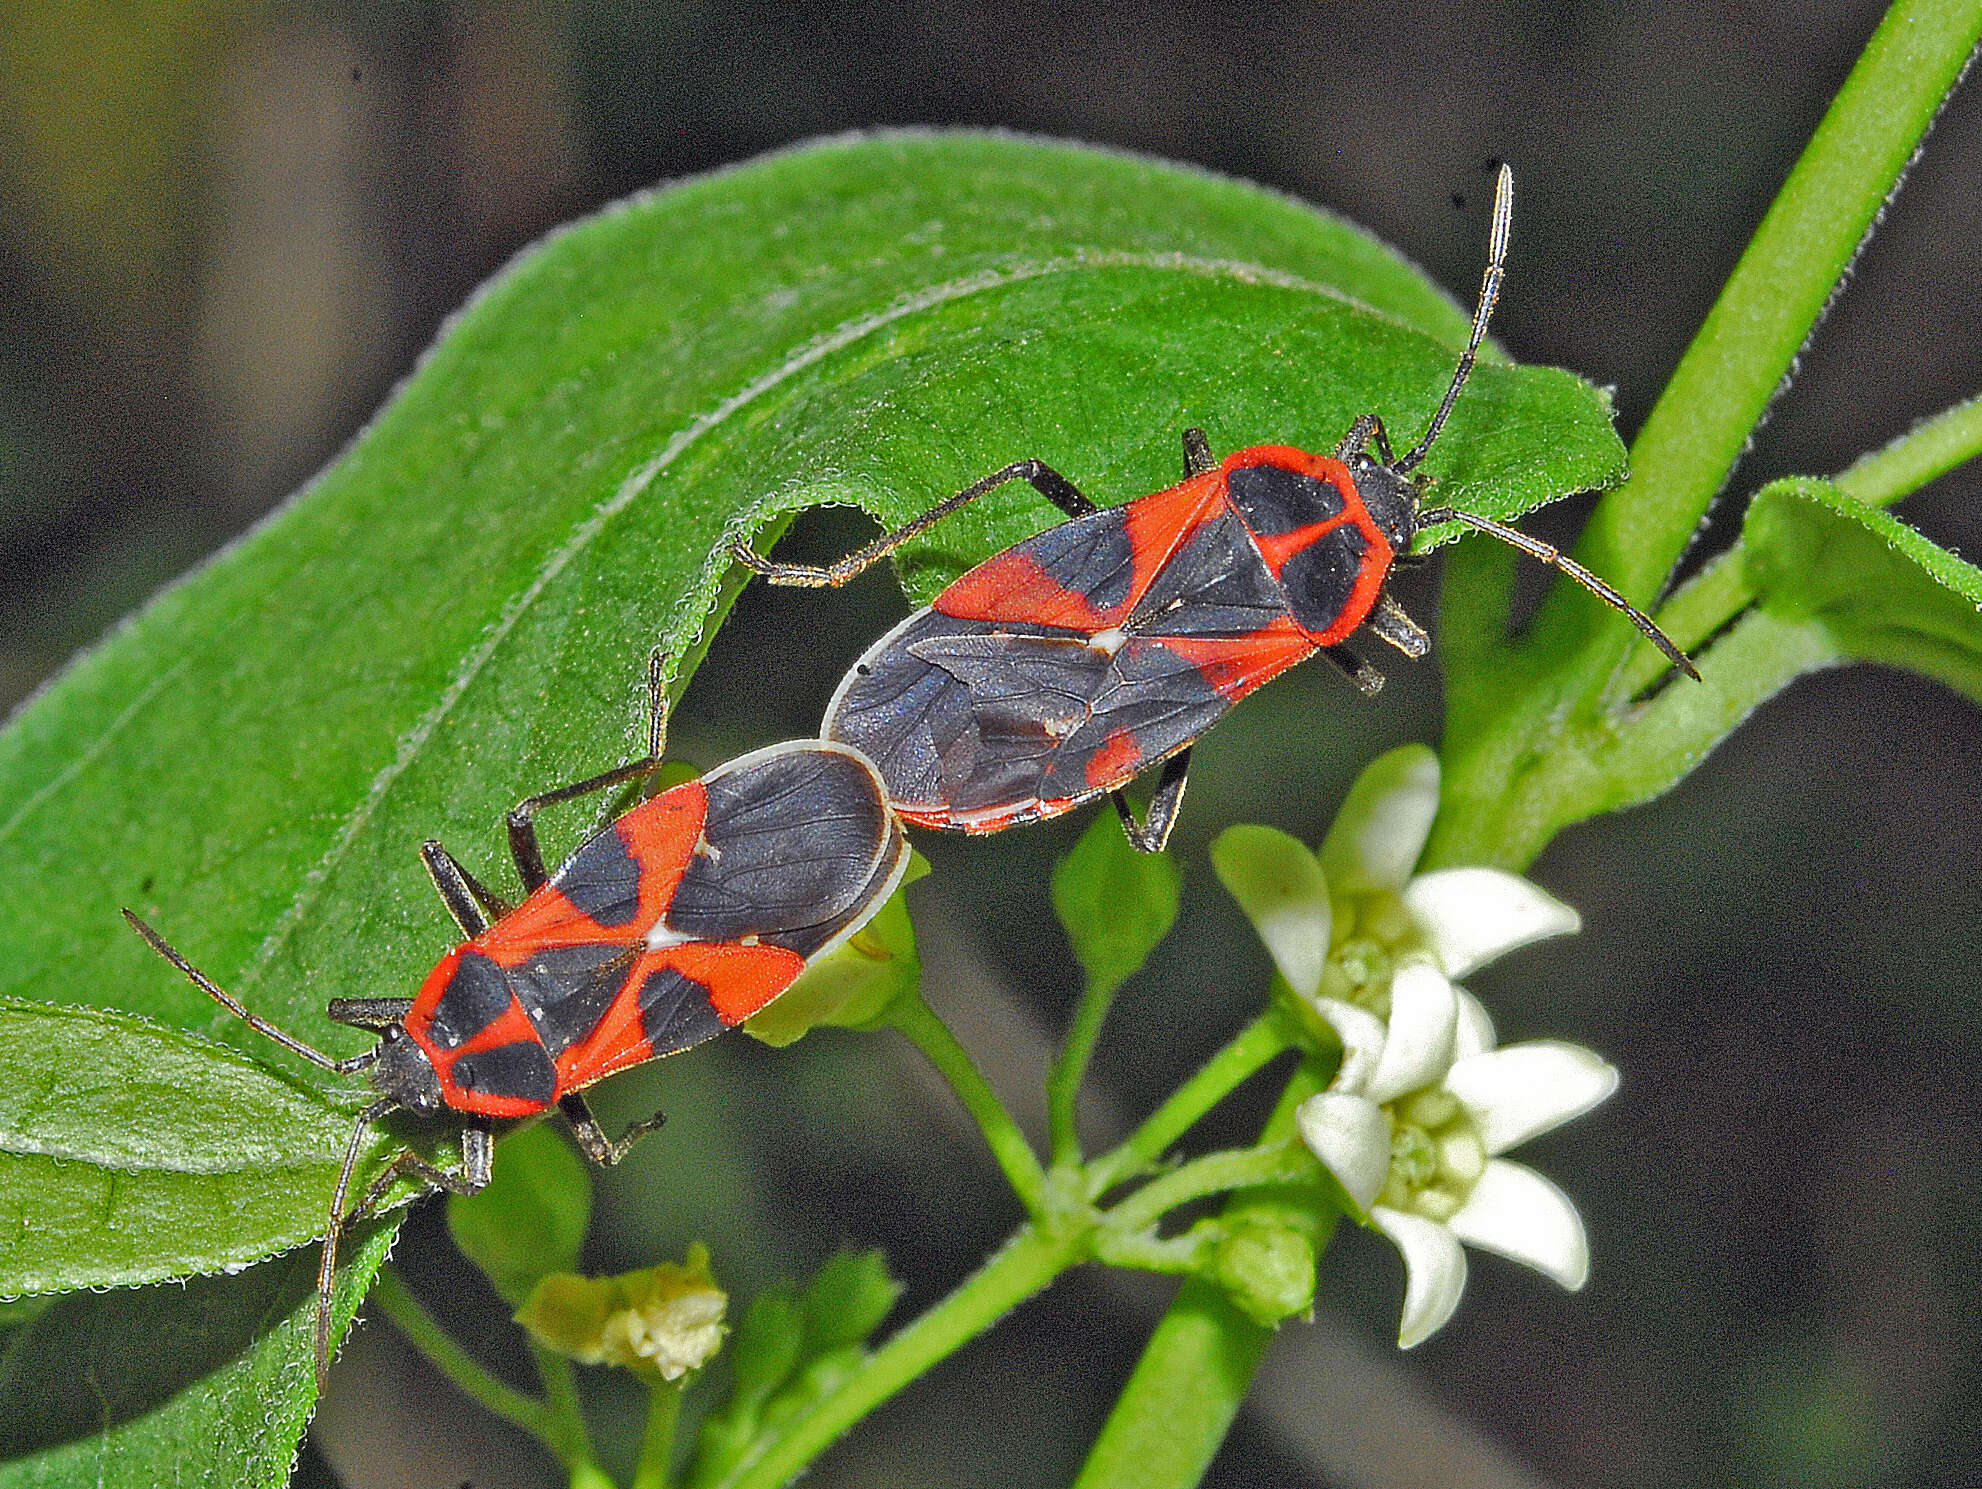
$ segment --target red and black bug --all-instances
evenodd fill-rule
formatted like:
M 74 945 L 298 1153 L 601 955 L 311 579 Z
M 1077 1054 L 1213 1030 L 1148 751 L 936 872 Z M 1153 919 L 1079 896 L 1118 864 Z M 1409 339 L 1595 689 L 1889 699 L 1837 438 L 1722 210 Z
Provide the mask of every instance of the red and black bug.
M 1555 567 L 1623 613 L 1685 673 L 1699 675 L 1676 645 L 1614 589 L 1552 547 L 1484 516 L 1424 504 L 1414 473 L 1434 445 L 1473 367 L 1503 279 L 1511 211 L 1511 173 L 1499 172 L 1486 270 L 1465 353 L 1421 440 L 1398 457 L 1378 416 L 1360 416 L 1331 456 L 1280 445 L 1255 445 L 1215 462 L 1201 429 L 1184 432 L 1186 479 L 1175 487 L 1099 510 L 1062 475 L 1035 459 L 996 472 L 830 567 L 775 563 L 736 541 L 733 556 L 774 583 L 838 586 L 967 503 L 1016 479 L 1029 483 L 1070 519 L 981 563 L 881 639 L 858 661 L 830 702 L 822 734 L 857 747 L 878 764 L 899 812 L 909 822 L 982 834 L 1057 815 L 1105 793 L 1112 795 L 1132 843 L 1149 852 L 1163 848 L 1182 798 L 1191 747 L 1236 701 L 1318 651 L 1371 694 L 1383 676 L 1342 643 L 1364 628 L 1415 660 L 1428 654 L 1429 638 L 1385 590 L 1421 529 L 1453 520 L 1490 533 Z M 1119 789 L 1157 763 L 1165 767 L 1144 823 L 1136 823 Z
M 358 1114 L 333 1196 L 319 1276 L 315 1361 L 320 1385 L 328 1364 L 331 1292 L 340 1232 L 407 1174 L 450 1192 L 470 1195 L 489 1183 L 497 1128 L 557 1109 L 593 1162 L 615 1164 L 660 1116 L 609 1139 L 588 1109 L 583 1088 L 629 1066 L 690 1048 L 739 1024 L 780 995 L 809 963 L 858 931 L 893 894 L 907 865 L 907 843 L 875 766 L 852 747 L 825 741 L 789 742 L 754 752 L 641 802 L 584 842 L 555 874 L 546 874 L 533 821 L 540 808 L 647 777 L 660 765 L 666 724 L 661 665 L 655 659 L 650 754 L 638 762 L 524 801 L 507 816 L 511 850 L 527 897 L 514 907 L 502 901 L 434 841 L 422 846 L 423 861 L 466 940 L 442 957 L 413 998 L 332 999 L 330 1019 L 379 1033 L 379 1043 L 359 1055 L 334 1059 L 251 1013 L 128 909 L 123 914 L 146 940 L 190 980 L 258 1031 L 311 1062 L 340 1075 L 364 1071 L 377 1097 Z M 462 1166 L 443 1170 L 409 1151 L 396 1158 L 354 1206 L 346 1203 L 366 1131 L 393 1111 L 459 1121 Z

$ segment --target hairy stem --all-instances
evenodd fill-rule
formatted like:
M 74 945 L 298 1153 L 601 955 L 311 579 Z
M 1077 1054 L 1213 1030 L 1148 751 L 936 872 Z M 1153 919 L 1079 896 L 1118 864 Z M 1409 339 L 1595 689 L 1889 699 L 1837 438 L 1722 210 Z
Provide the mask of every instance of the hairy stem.
M 459 1388 L 478 1403 L 542 1441 L 569 1470 L 591 1461 L 590 1448 L 581 1431 L 576 1441 L 546 1402 L 515 1390 L 486 1370 L 451 1337 L 413 1296 L 389 1266 L 379 1272 L 373 1294 L 382 1311 L 403 1336 Z
M 1142 1231 L 1179 1206 L 1210 1195 L 1265 1184 L 1294 1182 L 1304 1178 L 1320 1182 L 1316 1162 L 1298 1142 L 1269 1142 L 1250 1149 L 1221 1151 L 1198 1158 L 1148 1183 L 1108 1213 L 1104 1222 L 1108 1228 L 1128 1235 Z
M 1293 1039 L 1278 1013 L 1269 1011 L 1251 1022 L 1151 1114 L 1122 1144 L 1088 1164 L 1089 1194 L 1094 1197 L 1152 1164 L 1178 1139 L 1235 1088 L 1293 1045 Z
M 668 1489 L 673 1482 L 672 1469 L 676 1428 L 686 1381 L 676 1381 L 656 1385 L 651 1388 L 648 1414 L 632 1489 Z
M 1028 1225 L 951 1295 L 894 1336 L 754 1458 L 743 1463 L 723 1484 L 723 1489 L 778 1489 L 800 1473 L 854 1423 L 990 1326 L 1012 1308 L 1041 1291 L 1081 1256 L 1079 1236 L 1050 1235 Z
M 993 1155 L 1026 1211 L 1037 1219 L 1045 1212 L 1045 1175 L 1038 1158 L 1015 1120 L 965 1049 L 921 997 L 905 997 L 897 1000 L 890 1014 L 891 1022 L 922 1051 L 953 1089 L 983 1133 Z
M 1194 1278 L 1186 1280 L 1149 1342 L 1076 1481 L 1075 1489 L 1190 1489 L 1198 1483 L 1225 1438 L 1255 1375 L 1273 1331 L 1249 1319 L 1213 1284 Z M 1262 1145 L 1292 1138 L 1296 1107 L 1321 1086 L 1317 1077 L 1305 1065 L 1288 1084 L 1262 1133 Z M 1238 1220 L 1255 1211 L 1280 1208 L 1269 1196 L 1241 1195 L 1225 1208 L 1228 1219 Z
M 1078 1094 L 1121 980 L 1089 978 L 1071 1023 L 1063 1050 L 1053 1064 L 1047 1080 L 1050 1144 L 1053 1163 L 1058 1167 L 1076 1163 L 1080 1156 L 1077 1117 Z

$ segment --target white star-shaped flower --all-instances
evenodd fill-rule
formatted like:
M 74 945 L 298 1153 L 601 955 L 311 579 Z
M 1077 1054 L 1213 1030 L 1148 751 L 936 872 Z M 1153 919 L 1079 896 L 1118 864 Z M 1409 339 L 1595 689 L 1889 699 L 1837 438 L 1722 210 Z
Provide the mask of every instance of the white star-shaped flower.
M 1415 745 L 1383 755 L 1357 780 L 1317 859 L 1292 838 L 1265 828 L 1234 829 L 1213 846 L 1214 866 L 1254 923 L 1288 986 L 1341 1043 L 1341 1065 L 1328 1090 L 1305 1101 L 1297 1114 L 1302 1139 L 1340 1185 L 1356 1212 L 1397 1244 L 1407 1267 L 1399 1346 L 1414 1346 L 1441 1328 L 1457 1306 L 1468 1275 L 1461 1242 L 1497 1252 L 1541 1271 L 1573 1291 L 1586 1281 L 1590 1257 L 1582 1223 L 1572 1203 L 1549 1180 L 1501 1154 L 1593 1107 L 1617 1087 L 1617 1071 L 1598 1056 L 1575 1045 L 1541 1040 L 1497 1050 L 1492 1022 L 1481 1002 L 1450 980 L 1522 945 L 1579 928 L 1576 912 L 1518 876 L 1488 868 L 1459 868 L 1412 876 L 1437 807 L 1438 765 L 1431 751 Z

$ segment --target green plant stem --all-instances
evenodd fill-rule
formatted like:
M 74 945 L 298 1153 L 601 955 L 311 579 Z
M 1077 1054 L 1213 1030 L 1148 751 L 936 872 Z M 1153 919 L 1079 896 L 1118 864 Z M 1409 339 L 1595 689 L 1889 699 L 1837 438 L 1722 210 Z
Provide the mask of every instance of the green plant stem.
M 574 1489 L 578 1489 L 582 1474 L 588 1471 L 607 1483 L 611 1482 L 596 1463 L 578 1393 L 575 1372 L 569 1359 L 532 1341 L 530 1349 L 545 1389 L 545 1403 L 556 1442 L 566 1445 L 558 1451 L 572 1475 Z
M 1653 598 L 1689 542 L 1910 163 L 1923 138 L 1982 36 L 1982 9 L 1971 0 L 1899 0 L 1888 10 L 1783 186 L 1632 445 L 1632 478 L 1600 502 L 1578 554 L 1631 597 Z M 1616 651 L 1629 643 L 1620 626 Z
M 672 1470 L 676 1429 L 685 1386 L 685 1380 L 657 1384 L 651 1387 L 648 1414 L 632 1489 L 669 1489 L 673 1481 Z
M 1121 1145 L 1087 1165 L 1090 1197 L 1097 1197 L 1117 1183 L 1147 1168 L 1211 1109 L 1247 1079 L 1294 1044 L 1279 1013 L 1270 1011 L 1253 1020 L 1168 1098 Z
M 1838 489 L 1870 506 L 1882 508 L 1894 504 L 1942 474 L 1982 454 L 1982 397 L 1974 397 L 1923 421 L 1877 451 L 1862 457 L 1833 480 Z M 1659 613 L 1659 622 L 1682 647 L 1693 648 L 1728 625 L 1756 598 L 1745 574 L 1745 549 L 1740 543 L 1711 561 L 1674 594 Z M 1624 689 L 1634 697 L 1656 682 L 1664 670 L 1663 660 L 1647 650 L 1634 656 L 1625 673 Z
M 1982 35 L 1982 7 L 1969 0 L 1898 0 L 1884 18 L 1783 187 L 1633 445 L 1631 479 L 1601 501 L 1576 555 L 1639 602 L 1653 601 L 1705 514 Z M 1566 825 L 1656 794 L 1721 738 L 1667 731 L 1654 740 L 1623 739 L 1673 722 L 1671 715 L 1737 721 L 1781 685 L 1780 669 L 1767 666 L 1751 676 L 1721 665 L 1712 707 L 1691 706 L 1654 715 L 1632 711 L 1656 666 L 1630 659 L 1643 640 L 1622 622 L 1597 622 L 1590 598 L 1559 582 L 1511 659 L 1490 647 L 1449 660 L 1443 805 L 1421 866 L 1478 863 L 1520 870 Z M 1499 569 L 1461 554 L 1448 569 L 1446 620 L 1501 634 L 1506 630 Z M 1676 607 L 1685 632 L 1708 635 L 1744 604 L 1739 561 L 1715 566 Z M 1662 754 L 1669 764 L 1627 782 L 1606 757 L 1619 746 Z M 1903 459 L 1896 454 L 1884 467 L 1889 481 Z
M 1923 421 L 1877 451 L 1862 457 L 1835 478 L 1835 484 L 1850 496 L 1876 508 L 1888 506 L 1950 470 L 1982 454 L 1982 395 L 1978 395 Z
M 1037 1219 L 1045 1214 L 1045 1174 L 1038 1158 L 1014 1119 L 964 1048 L 923 999 L 911 996 L 898 999 L 891 1009 L 889 1020 L 922 1051 L 953 1089 L 979 1127 L 995 1159 L 1026 1211 Z
M 1262 1359 L 1273 1332 L 1248 1318 L 1212 1283 L 1188 1278 L 1153 1334 L 1076 1481 L 1074 1489 L 1188 1489 L 1198 1483 L 1225 1438 Z M 1292 1138 L 1296 1108 L 1322 1084 L 1311 1068 L 1304 1065 L 1288 1084 L 1262 1132 L 1262 1145 Z M 1256 1209 L 1278 1208 L 1270 1198 L 1244 1194 L 1226 1206 L 1226 1217 L 1237 1221 Z
M 1148 1183 L 1110 1211 L 1103 1222 L 1107 1228 L 1127 1235 L 1142 1231 L 1179 1206 L 1213 1194 L 1265 1184 L 1293 1182 L 1305 1178 L 1320 1182 L 1315 1160 L 1297 1142 L 1270 1142 L 1251 1149 L 1221 1151 L 1200 1157 Z
M 1055 1167 L 1075 1164 L 1080 1156 L 1077 1117 L 1077 1095 L 1122 979 L 1090 979 L 1079 1002 L 1060 1055 L 1055 1060 L 1046 1081 L 1051 1155 Z
M 1001 1318 L 1006 1312 L 1044 1289 L 1081 1255 L 1081 1234 L 1051 1234 L 1027 1225 L 946 1299 L 900 1331 L 754 1459 L 749 1460 L 723 1482 L 723 1489 L 781 1489 L 862 1417 Z
M 576 1439 L 547 1402 L 529 1396 L 500 1381 L 476 1361 L 447 1333 L 413 1296 L 389 1266 L 379 1272 L 373 1294 L 385 1314 L 404 1337 L 460 1389 L 481 1405 L 541 1440 L 569 1471 L 593 1462 L 582 1428 Z

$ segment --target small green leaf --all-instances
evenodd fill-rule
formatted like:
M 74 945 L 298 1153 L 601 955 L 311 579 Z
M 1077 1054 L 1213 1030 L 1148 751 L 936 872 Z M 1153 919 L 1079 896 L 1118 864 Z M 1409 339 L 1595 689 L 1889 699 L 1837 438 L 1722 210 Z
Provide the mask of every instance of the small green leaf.
M 1885 663 L 1931 676 L 1973 699 L 1982 700 L 1982 572 L 1886 513 L 1864 506 L 1825 482 L 1804 478 L 1775 482 L 1757 494 L 1744 522 L 1747 574 L 1765 609 L 1783 619 L 1813 622 L 1832 639 L 1840 658 Z
M 0 999 L 0 1295 L 139 1283 L 211 1272 L 306 1244 L 322 1234 L 353 1116 L 225 1046 L 139 1018 Z
M 1138 852 L 1128 841 L 1113 812 L 1103 811 L 1055 868 L 1051 886 L 1052 905 L 1093 988 L 1110 992 L 1138 970 L 1172 927 L 1181 901 L 1181 872 L 1170 855 Z
M 1417 863 L 1439 806 L 1440 768 L 1436 754 L 1424 744 L 1410 744 L 1388 751 L 1365 768 L 1351 787 L 1320 848 L 1320 862 L 1330 890 L 1337 895 L 1402 890 Z
M 498 1147 L 492 1182 L 474 1196 L 448 1196 L 447 1223 L 457 1246 L 489 1277 L 499 1294 L 513 1306 L 519 1306 L 546 1274 L 575 1270 L 590 1218 L 593 1189 L 581 1161 L 557 1130 L 542 1124 L 510 1134 Z
M 787 1282 L 769 1286 L 751 1302 L 732 1342 L 733 1401 L 755 1407 L 769 1398 L 790 1376 L 799 1364 L 806 1312 L 795 1288 Z
M 1215 872 L 1255 928 L 1280 973 L 1296 992 L 1312 997 L 1319 988 L 1330 944 L 1331 912 L 1327 883 L 1316 855 L 1289 834 L 1265 825 L 1239 824 L 1225 830 L 1211 845 L 1210 856 Z
M 866 1338 L 887 1316 L 903 1288 L 890 1274 L 882 1253 L 843 1251 L 828 1259 L 801 1292 L 788 1284 L 774 1284 L 752 1301 L 731 1343 L 733 1385 L 730 1399 L 705 1419 L 689 1484 L 703 1486 L 721 1482 L 735 1466 L 776 1438 L 864 1358 Z
M 890 1274 L 884 1252 L 874 1250 L 862 1252 L 842 1251 L 827 1259 L 805 1290 L 805 1353 L 816 1357 L 850 1345 L 863 1344 L 889 1314 L 905 1286 Z

